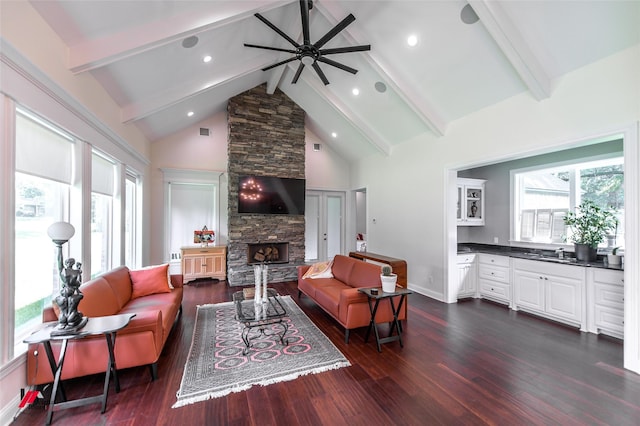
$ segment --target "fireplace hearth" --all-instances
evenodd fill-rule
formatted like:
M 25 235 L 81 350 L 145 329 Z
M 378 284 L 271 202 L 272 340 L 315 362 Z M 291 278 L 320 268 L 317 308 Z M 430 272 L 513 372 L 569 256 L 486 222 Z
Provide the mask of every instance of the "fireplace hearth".
M 272 243 L 249 243 L 247 249 L 247 264 L 272 263 L 284 264 L 289 263 L 289 242 L 274 242 Z

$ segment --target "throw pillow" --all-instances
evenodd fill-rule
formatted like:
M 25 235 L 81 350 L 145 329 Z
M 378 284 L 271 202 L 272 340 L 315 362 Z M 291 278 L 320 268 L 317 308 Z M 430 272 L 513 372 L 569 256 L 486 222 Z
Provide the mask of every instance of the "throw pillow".
M 169 264 L 164 264 L 162 265 L 156 265 L 137 270 L 131 270 L 129 271 L 132 283 L 132 299 L 148 295 L 159 293 L 166 293 L 171 292 L 170 283 L 168 279 L 168 272 Z
M 332 264 L 332 260 L 327 262 L 320 262 L 312 265 L 302 277 L 304 279 L 310 278 L 308 279 L 327 278 L 333 278 L 332 269 L 331 271 Z

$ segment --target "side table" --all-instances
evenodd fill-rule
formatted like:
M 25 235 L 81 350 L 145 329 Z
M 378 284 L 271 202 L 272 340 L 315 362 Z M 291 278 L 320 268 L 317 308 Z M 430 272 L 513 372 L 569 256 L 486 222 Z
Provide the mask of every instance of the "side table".
M 51 424 L 54 411 L 87 405 L 98 402 L 102 403 L 101 413 L 105 413 L 106 407 L 110 377 L 113 373 L 116 393 L 120 391 L 120 385 L 118 380 L 114 350 L 116 332 L 127 326 L 135 314 L 120 314 L 110 316 L 89 318 L 87 324 L 75 334 L 51 336 L 51 332 L 55 329 L 58 323 L 54 322 L 45 323 L 42 329 L 35 332 L 23 341 L 28 344 L 34 344 L 43 343 L 54 378 L 46 422 L 47 425 Z M 64 363 L 66 350 L 69 340 L 81 339 L 88 336 L 101 335 L 105 336 L 109 356 L 109 360 L 105 374 L 105 379 L 103 393 L 100 395 L 68 401 L 61 383 L 61 375 Z M 56 363 L 51 346 L 51 341 L 62 341 L 59 357 Z M 55 403 L 58 390 L 60 388 L 62 402 Z
M 395 291 L 391 293 L 383 292 L 381 288 L 359 288 L 358 291 L 367 295 L 371 318 L 370 323 L 365 336 L 365 343 L 367 342 L 372 329 L 374 330 L 378 352 L 381 352 L 381 344 L 391 342 L 396 340 L 400 342 L 400 346 L 403 347 L 403 343 L 401 335 L 402 331 L 398 316 L 407 295 L 414 292 L 404 288 L 396 287 Z M 377 312 L 380 301 L 385 299 L 389 301 L 393 315 L 393 322 L 388 336 L 383 338 L 380 337 L 375 321 L 375 317 Z M 393 298 L 399 296 L 401 297 L 397 307 L 395 306 Z M 377 294 L 372 294 L 371 290 L 378 290 Z M 395 329 L 396 335 L 393 334 Z

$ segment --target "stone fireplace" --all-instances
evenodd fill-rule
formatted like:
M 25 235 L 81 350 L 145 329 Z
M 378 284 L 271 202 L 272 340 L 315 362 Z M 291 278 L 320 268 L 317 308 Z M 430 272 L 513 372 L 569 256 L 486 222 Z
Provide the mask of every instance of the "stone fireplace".
M 257 214 L 238 214 L 238 183 L 240 175 L 270 176 L 301 179 L 305 179 L 305 144 L 304 111 L 278 89 L 273 95 L 266 94 L 266 85 L 263 84 L 230 99 L 227 106 L 228 118 L 228 174 L 229 178 L 228 205 L 229 230 L 227 259 L 228 283 L 232 286 L 252 285 L 254 281 L 252 261 L 259 249 L 258 244 L 263 244 L 262 251 L 257 257 L 265 255 L 267 248 L 276 249 L 280 258 L 285 254 L 287 261 L 269 261 L 269 282 L 283 282 L 297 279 L 297 266 L 304 263 L 305 247 L 305 219 L 303 215 Z

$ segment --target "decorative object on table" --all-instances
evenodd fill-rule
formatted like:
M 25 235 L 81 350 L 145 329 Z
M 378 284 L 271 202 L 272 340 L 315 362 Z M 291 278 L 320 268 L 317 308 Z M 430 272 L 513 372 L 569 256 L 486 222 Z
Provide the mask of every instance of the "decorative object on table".
M 198 306 L 191 347 L 189 351 L 176 401 L 172 408 L 176 408 L 246 390 L 255 385 L 264 386 L 280 382 L 293 380 L 303 375 L 314 374 L 349 366 L 349 362 L 325 335 L 318 329 L 289 296 L 282 296 L 280 299 L 289 316 L 283 320 L 288 322 L 288 345 L 283 347 L 276 341 L 267 337 L 253 341 L 252 350 L 246 357 L 242 355 L 245 345 L 241 338 L 243 325 L 235 319 L 236 311 L 233 302 Z
M 568 239 L 575 244 L 576 259 L 583 261 L 594 261 L 597 257 L 597 246 L 605 239 L 607 232 L 616 228 L 617 224 L 617 220 L 614 209 L 603 209 L 591 201 L 585 200 L 578 206 L 574 212 L 568 212 L 564 218 L 564 223 L 571 228 L 572 232 Z
M 208 230 L 207 226 L 203 226 L 202 230 L 194 230 L 194 244 L 201 244 L 203 248 L 208 246 L 208 244 L 213 244 L 215 241 L 215 232 L 212 230 Z
M 81 263 L 72 258 L 63 261 L 62 246 L 74 235 L 75 231 L 74 227 L 70 224 L 66 222 L 56 222 L 49 227 L 47 233 L 57 247 L 57 264 L 59 272 L 60 284 L 60 295 L 55 298 L 54 302 L 60 311 L 58 318 L 58 324 L 55 330 L 51 332 L 51 335 L 63 335 L 74 334 L 87 323 L 88 319 L 78 309 L 78 305 L 82 299 L 83 295 L 79 288 L 82 283 L 82 276 Z
M 607 260 L 609 265 L 620 265 L 621 263 L 622 256 L 618 254 L 620 247 L 614 247 L 611 253 L 607 255 Z
M 383 292 L 390 293 L 394 292 L 396 288 L 397 276 L 396 274 L 392 273 L 392 269 L 390 265 L 385 265 L 381 267 L 381 274 L 380 276 L 382 284 L 382 288 Z

